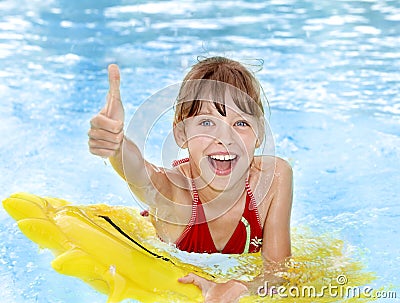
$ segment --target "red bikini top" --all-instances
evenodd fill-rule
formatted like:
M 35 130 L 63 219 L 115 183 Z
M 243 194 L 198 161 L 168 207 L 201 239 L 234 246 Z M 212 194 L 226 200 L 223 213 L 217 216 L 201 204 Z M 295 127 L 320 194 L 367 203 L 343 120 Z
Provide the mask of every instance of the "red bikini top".
M 202 204 L 198 197 L 198 193 L 193 181 L 192 182 L 193 201 L 192 202 L 192 214 L 188 224 L 179 238 L 175 242 L 176 247 L 183 251 L 201 253 L 219 253 L 230 254 L 253 253 L 258 252 L 262 246 L 263 232 L 261 223 L 254 197 L 249 185 L 248 180 L 246 180 L 245 188 L 246 190 L 246 201 L 244 211 L 241 219 L 238 223 L 231 237 L 223 249 L 219 252 L 216 248 L 209 229 Z M 173 166 L 176 166 L 189 160 L 183 158 L 182 160 L 174 161 Z

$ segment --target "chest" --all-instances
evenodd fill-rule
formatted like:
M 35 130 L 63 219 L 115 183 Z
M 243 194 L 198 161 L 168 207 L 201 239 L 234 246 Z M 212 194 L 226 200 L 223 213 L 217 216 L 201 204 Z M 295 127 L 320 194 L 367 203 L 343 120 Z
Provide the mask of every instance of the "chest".
M 204 208 L 205 217 L 208 219 L 207 223 L 210 234 L 215 246 L 218 251 L 222 251 L 223 249 L 231 238 L 235 231 L 241 223 L 242 217 L 244 213 L 246 205 L 246 198 L 245 196 L 228 208 L 216 215 L 213 211 L 207 210 L 207 207 Z

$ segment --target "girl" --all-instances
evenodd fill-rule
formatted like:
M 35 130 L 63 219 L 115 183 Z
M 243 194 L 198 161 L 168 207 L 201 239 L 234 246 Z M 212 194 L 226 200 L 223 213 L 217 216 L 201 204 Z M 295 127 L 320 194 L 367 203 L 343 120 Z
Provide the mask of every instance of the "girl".
M 175 106 L 175 118 L 173 124 L 173 131 L 176 143 L 188 151 L 189 158 L 175 161 L 173 169 L 157 167 L 146 161 L 135 143 L 123 136 L 124 111 L 119 92 L 120 76 L 117 65 L 110 65 L 108 70 L 110 87 L 105 107 L 92 119 L 89 134 L 89 148 L 92 154 L 108 158 L 115 170 L 125 179 L 136 196 L 154 209 L 163 220 L 152 220 L 160 238 L 166 242 L 173 243 L 181 250 L 200 253 L 252 253 L 260 250 L 265 261 L 265 273 L 271 270 L 291 255 L 290 232 L 290 217 L 292 201 L 292 169 L 285 160 L 271 156 L 254 156 L 255 149 L 261 145 L 264 135 L 264 112 L 261 99 L 261 87 L 251 72 L 238 62 L 222 57 L 214 57 L 198 62 L 184 78 Z M 179 280 L 183 283 L 193 283 L 201 289 L 206 302 L 237 302 L 242 295 L 255 292 L 268 277 L 264 274 L 250 283 L 233 280 L 223 283 L 218 283 L 191 274 Z

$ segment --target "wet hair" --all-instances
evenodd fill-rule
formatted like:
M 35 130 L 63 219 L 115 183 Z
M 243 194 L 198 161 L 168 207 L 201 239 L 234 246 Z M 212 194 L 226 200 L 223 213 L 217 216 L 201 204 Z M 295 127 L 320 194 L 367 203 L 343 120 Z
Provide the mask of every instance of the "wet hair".
M 195 116 L 200 112 L 203 101 L 211 101 L 222 116 L 226 116 L 225 99 L 225 95 L 228 91 L 237 107 L 243 112 L 257 117 L 263 121 L 264 111 L 262 100 L 262 88 L 260 84 L 253 74 L 245 67 L 237 61 L 223 57 L 218 56 L 204 59 L 195 64 L 185 77 L 181 86 L 175 105 L 175 113 L 174 124 L 184 121 L 184 119 Z

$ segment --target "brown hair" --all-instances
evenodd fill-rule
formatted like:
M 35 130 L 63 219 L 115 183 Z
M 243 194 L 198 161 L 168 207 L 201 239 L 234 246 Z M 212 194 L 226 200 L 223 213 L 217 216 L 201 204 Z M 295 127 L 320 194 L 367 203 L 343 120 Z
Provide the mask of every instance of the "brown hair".
M 263 122 L 264 110 L 261 97 L 262 89 L 260 84 L 253 74 L 239 62 L 223 57 L 216 56 L 202 60 L 195 64 L 185 77 L 181 86 L 175 105 L 175 112 L 174 125 L 187 118 L 195 116 L 200 112 L 203 100 L 213 101 L 216 108 L 221 115 L 226 116 L 226 111 L 224 99 L 226 90 L 230 93 L 237 107 L 244 112 L 259 117 Z M 206 99 L 203 95 L 206 94 Z

